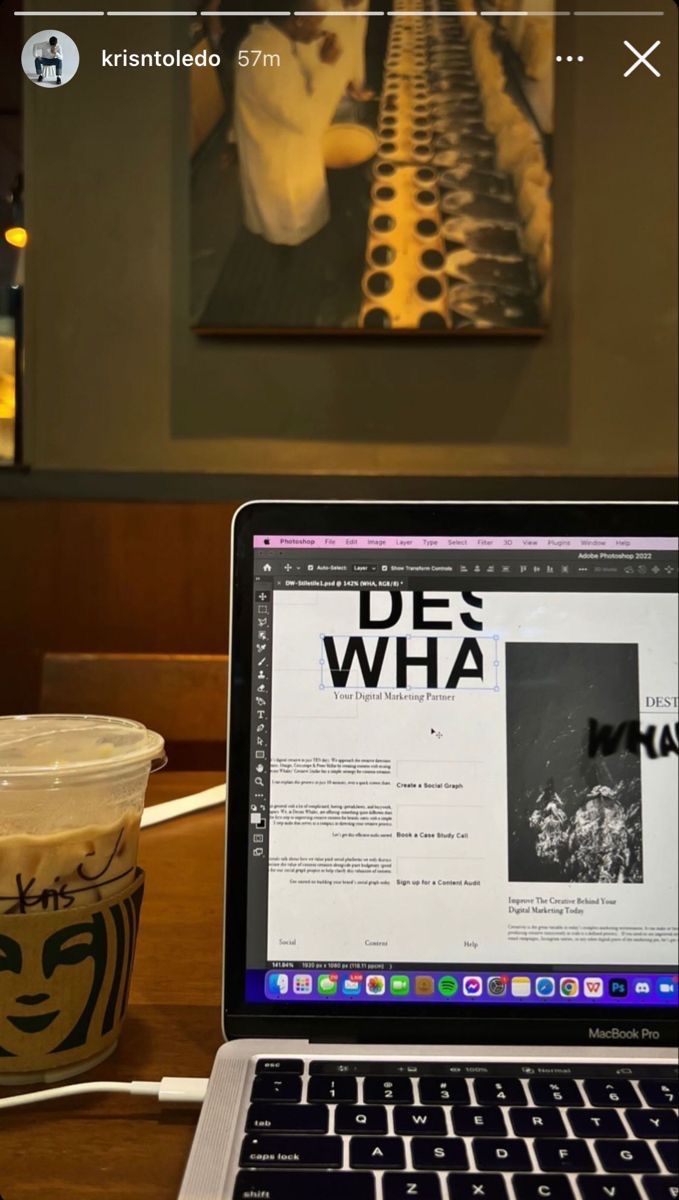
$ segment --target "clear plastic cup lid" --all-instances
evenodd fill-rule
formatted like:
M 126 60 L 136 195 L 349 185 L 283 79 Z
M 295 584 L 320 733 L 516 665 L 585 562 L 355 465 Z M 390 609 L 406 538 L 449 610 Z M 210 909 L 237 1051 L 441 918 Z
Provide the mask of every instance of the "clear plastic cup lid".
M 35 715 L 0 717 L 0 777 L 6 781 L 83 772 L 105 772 L 147 762 L 153 770 L 165 765 L 164 739 L 138 722 L 120 718 L 92 715 L 41 714 Z

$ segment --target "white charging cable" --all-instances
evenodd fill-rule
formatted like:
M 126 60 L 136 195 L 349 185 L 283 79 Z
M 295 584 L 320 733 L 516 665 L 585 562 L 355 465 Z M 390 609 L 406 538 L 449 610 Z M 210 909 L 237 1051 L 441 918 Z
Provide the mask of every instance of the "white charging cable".
M 162 1103 L 183 1104 L 203 1104 L 208 1082 L 206 1078 L 163 1077 L 161 1081 L 137 1081 L 127 1082 L 97 1081 L 46 1089 L 41 1091 L 0 1098 L 0 1110 L 48 1101 L 68 1096 L 101 1093 L 120 1093 L 138 1096 L 153 1096 Z M 224 782 L 217 786 L 183 798 L 158 804 L 144 810 L 141 822 L 142 827 L 147 827 L 197 811 L 225 803 L 226 787 Z
M 15 1107 L 54 1100 L 68 1096 L 98 1093 L 121 1093 L 137 1096 L 153 1096 L 162 1103 L 183 1104 L 202 1104 L 207 1092 L 208 1078 L 174 1077 L 164 1077 L 159 1081 L 137 1081 L 127 1082 L 99 1081 L 69 1085 L 16 1095 L 0 1099 L 0 1109 Z
M 4 1098 L 0 1098 L 0 1110 L 48 1101 L 68 1096 L 101 1093 L 120 1093 L 139 1096 L 144 1095 L 156 1097 L 161 1103 L 186 1104 L 202 1104 L 205 1097 L 208 1080 L 204 1078 L 163 1077 L 161 1081 L 137 1081 L 127 1082 L 99 1081 L 69 1085 Z M 223 783 L 217 786 L 189 796 L 155 805 L 144 810 L 141 822 L 142 827 L 147 827 L 197 811 L 225 803 L 227 786 Z
M 183 798 L 164 802 L 144 808 L 141 820 L 141 828 L 147 828 L 156 824 L 211 807 L 225 804 L 226 798 L 226 782 Z

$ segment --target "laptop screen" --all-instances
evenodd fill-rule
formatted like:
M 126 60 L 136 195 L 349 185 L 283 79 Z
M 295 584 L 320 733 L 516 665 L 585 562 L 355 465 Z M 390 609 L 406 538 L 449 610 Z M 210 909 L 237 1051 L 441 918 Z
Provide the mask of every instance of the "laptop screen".
M 265 1005 L 433 1006 L 520 1005 L 639 1008 L 677 1005 L 677 539 L 569 537 L 257 536 L 254 540 L 251 749 L 248 843 L 246 1000 Z

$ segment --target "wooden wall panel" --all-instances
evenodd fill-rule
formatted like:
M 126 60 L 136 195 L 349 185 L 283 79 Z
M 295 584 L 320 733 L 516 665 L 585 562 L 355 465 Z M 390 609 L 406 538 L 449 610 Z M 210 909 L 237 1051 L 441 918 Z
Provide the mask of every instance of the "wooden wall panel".
M 63 501 L 0 501 L 0 713 L 35 711 L 38 705 L 41 660 L 45 651 L 194 653 L 221 654 L 227 653 L 230 525 L 237 503 L 173 504 Z

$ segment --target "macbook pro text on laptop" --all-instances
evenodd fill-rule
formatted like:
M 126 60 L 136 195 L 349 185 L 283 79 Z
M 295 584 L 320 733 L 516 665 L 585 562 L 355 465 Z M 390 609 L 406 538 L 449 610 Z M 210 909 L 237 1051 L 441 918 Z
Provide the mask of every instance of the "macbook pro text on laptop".
M 677 569 L 676 506 L 656 504 L 518 504 L 254 503 L 236 514 L 233 537 L 224 1001 L 225 1044 L 218 1053 L 179 1200 L 677 1200 Z

